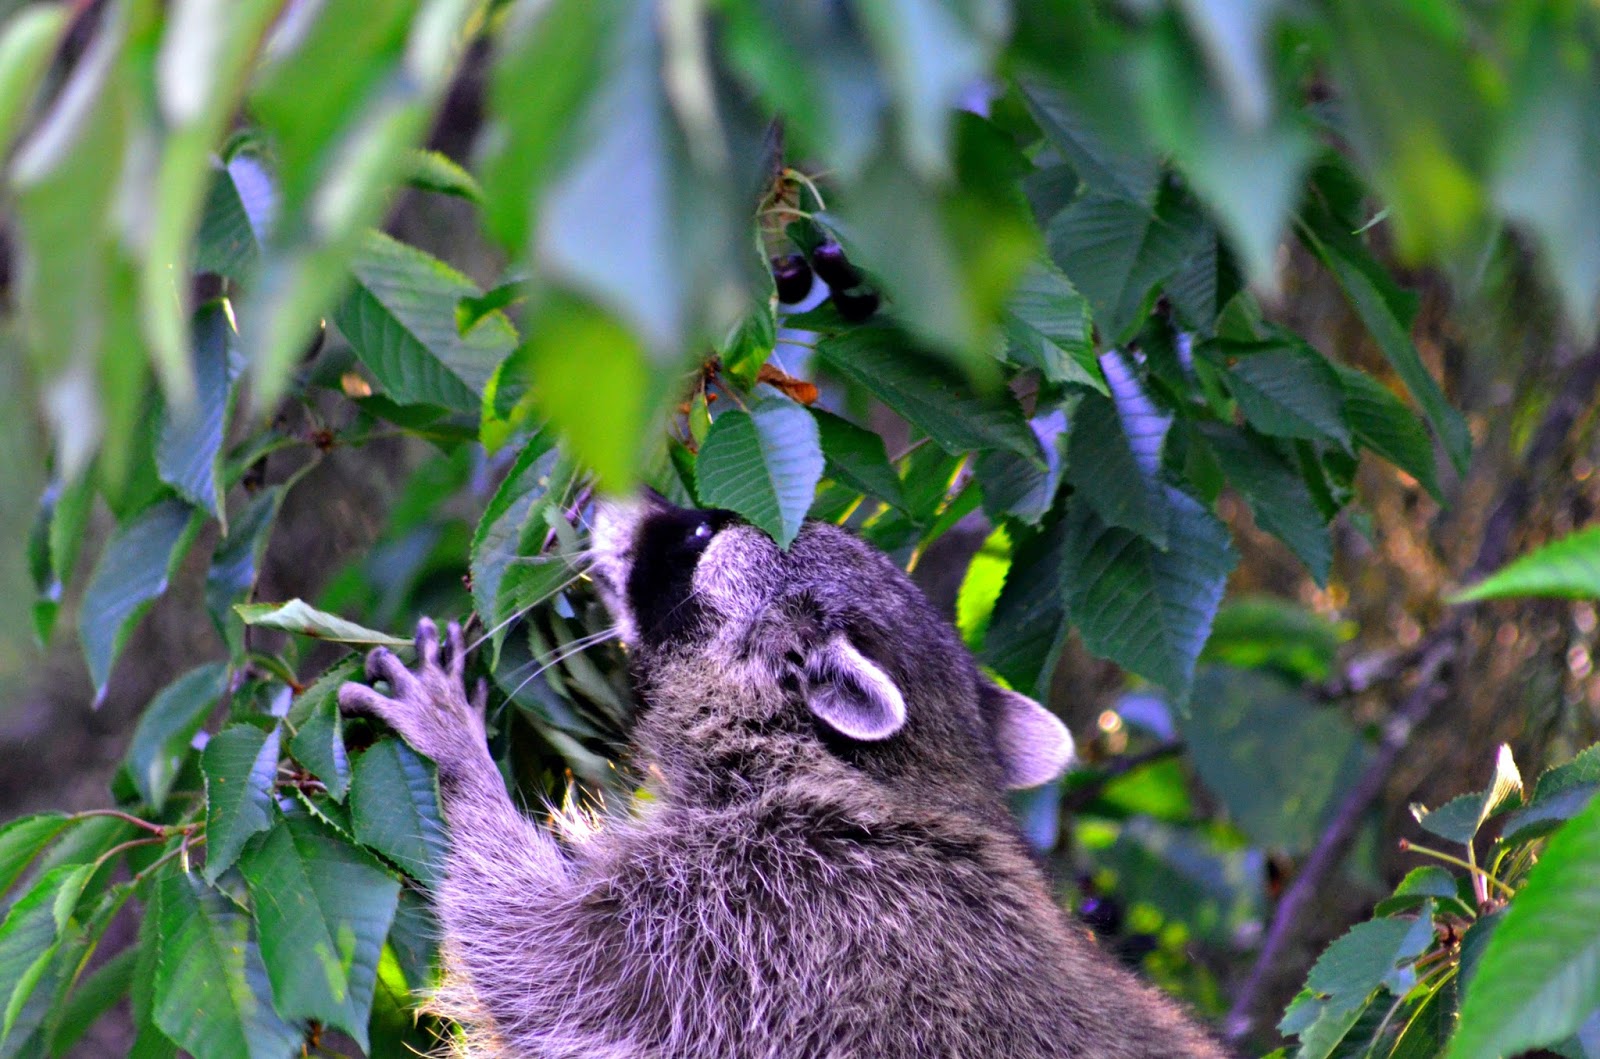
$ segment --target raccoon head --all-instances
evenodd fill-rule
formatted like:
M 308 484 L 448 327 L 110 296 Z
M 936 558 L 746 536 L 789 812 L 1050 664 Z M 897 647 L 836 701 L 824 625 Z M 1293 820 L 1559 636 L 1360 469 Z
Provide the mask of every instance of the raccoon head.
M 988 789 L 1035 786 L 1058 777 L 1073 760 L 1073 741 L 1063 724 L 1039 704 L 984 677 L 955 631 L 889 557 L 840 527 L 809 521 L 787 550 L 728 511 L 679 509 L 653 494 L 635 502 L 601 504 L 593 532 L 593 578 L 630 654 L 645 710 L 640 725 L 650 750 L 670 755 L 742 735 L 738 757 L 764 753 L 750 739 L 769 739 L 788 760 L 803 761 L 812 749 L 889 781 L 926 782 L 931 773 L 970 777 Z

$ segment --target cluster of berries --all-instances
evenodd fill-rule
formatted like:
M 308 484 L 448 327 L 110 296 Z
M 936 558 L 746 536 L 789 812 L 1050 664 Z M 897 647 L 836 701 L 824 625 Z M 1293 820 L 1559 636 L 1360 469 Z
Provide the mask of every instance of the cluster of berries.
M 831 300 L 842 318 L 853 323 L 865 321 L 876 312 L 880 304 L 880 295 L 864 282 L 864 277 L 848 260 L 843 249 L 837 242 L 829 241 L 818 245 L 812 252 L 808 261 L 805 255 L 797 253 L 771 259 L 772 272 L 780 304 L 794 304 L 803 301 L 812 289 L 814 276 L 823 280 L 829 287 Z

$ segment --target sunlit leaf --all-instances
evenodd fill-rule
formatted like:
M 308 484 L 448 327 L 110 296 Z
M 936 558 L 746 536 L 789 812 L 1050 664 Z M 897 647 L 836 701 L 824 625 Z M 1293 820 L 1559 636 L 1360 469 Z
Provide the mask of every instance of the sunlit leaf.
M 1600 599 L 1600 527 L 1589 527 L 1543 545 L 1511 561 L 1484 580 L 1452 596 L 1452 602 L 1462 603 L 1492 599 L 1527 597 L 1550 597 L 1576 599 Z
M 1552 836 L 1487 945 L 1463 998 L 1459 1026 L 1447 1054 L 1452 1059 L 1488 1059 L 1558 1042 L 1576 1030 L 1600 1004 L 1600 802 L 1593 802 Z
M 824 465 L 817 423 L 805 408 L 786 399 L 768 398 L 747 411 L 732 409 L 721 414 L 713 423 L 696 465 L 699 499 L 706 505 L 731 509 L 773 536 L 785 548 L 793 541 L 812 502 Z

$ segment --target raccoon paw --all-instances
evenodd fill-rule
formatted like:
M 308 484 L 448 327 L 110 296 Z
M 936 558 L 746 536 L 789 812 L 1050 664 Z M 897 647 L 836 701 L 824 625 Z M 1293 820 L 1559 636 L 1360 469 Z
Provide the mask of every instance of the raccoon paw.
M 386 680 L 391 692 L 388 697 L 365 685 L 349 682 L 339 688 L 339 705 L 346 714 L 372 716 L 386 723 L 417 751 L 433 760 L 442 770 L 488 762 L 485 744 L 484 711 L 488 686 L 481 680 L 470 703 L 465 692 L 463 672 L 466 652 L 459 623 L 450 622 L 442 645 L 436 623 L 424 617 L 419 623 L 416 636 L 416 665 L 409 670 L 388 648 L 375 648 L 366 659 L 367 680 Z

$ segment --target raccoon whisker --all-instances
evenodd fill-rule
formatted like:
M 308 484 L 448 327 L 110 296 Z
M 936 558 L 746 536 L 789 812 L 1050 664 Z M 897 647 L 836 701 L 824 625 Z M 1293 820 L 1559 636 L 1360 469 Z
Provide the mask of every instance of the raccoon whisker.
M 573 641 L 554 657 L 523 679 L 508 695 L 508 699 L 512 699 L 530 682 L 556 665 L 571 658 L 596 645 L 616 637 L 620 630 L 614 627 L 602 633 L 598 633 Z
M 500 632 L 524 617 L 544 601 L 540 600 L 514 612 L 491 628 L 487 629 L 480 637 L 468 645 L 466 649 L 469 653 L 476 650 Z M 585 569 L 575 569 L 572 576 L 555 588 L 551 594 L 563 591 L 585 575 Z M 519 557 L 519 561 L 530 561 L 547 557 Z M 552 559 L 558 557 L 553 555 L 548 557 Z
M 619 627 L 611 626 L 558 645 L 549 652 L 535 656 L 517 666 L 506 675 L 507 680 L 516 679 L 528 668 L 548 663 L 553 664 L 569 656 L 575 649 L 580 650 L 610 638 L 617 634 Z

